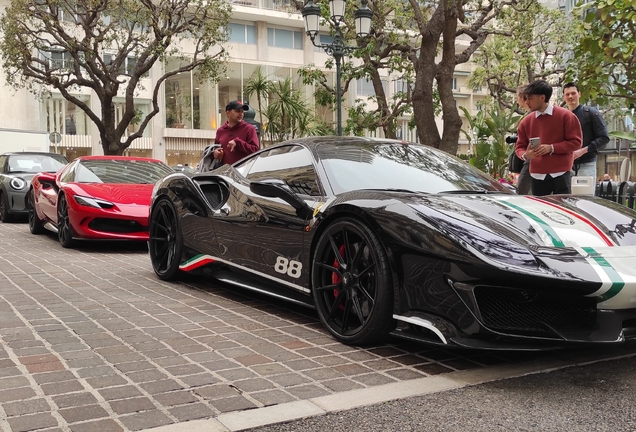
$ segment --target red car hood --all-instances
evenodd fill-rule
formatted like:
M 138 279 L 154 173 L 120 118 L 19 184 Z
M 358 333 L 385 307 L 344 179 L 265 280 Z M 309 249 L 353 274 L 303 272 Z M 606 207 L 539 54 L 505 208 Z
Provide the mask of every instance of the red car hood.
M 98 198 L 118 204 L 123 205 L 142 205 L 149 206 L 151 202 L 152 184 L 120 184 L 86 183 L 80 184 L 74 183 L 73 188 L 76 195 L 81 195 L 89 197 Z

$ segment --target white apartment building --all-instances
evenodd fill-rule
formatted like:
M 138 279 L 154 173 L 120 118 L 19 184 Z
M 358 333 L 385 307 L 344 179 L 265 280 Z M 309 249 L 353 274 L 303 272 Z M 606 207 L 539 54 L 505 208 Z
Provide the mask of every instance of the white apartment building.
M 158 105 L 164 107 L 145 130 L 143 138 L 135 140 L 126 153 L 133 155 L 153 157 L 166 161 L 169 165 L 184 164 L 196 165 L 204 148 L 214 141 L 215 131 L 225 120 L 225 106 L 229 100 L 239 99 L 256 108 L 256 100 L 247 101 L 243 91 L 244 86 L 255 76 L 260 67 L 270 80 L 291 78 L 295 86 L 303 91 L 309 102 L 313 104 L 313 88 L 303 85 L 298 74 L 298 68 L 312 63 L 321 67 L 328 59 L 328 55 L 314 46 L 304 31 L 304 23 L 300 14 L 292 10 L 289 0 L 233 0 L 233 14 L 229 25 L 230 40 L 227 46 L 230 58 L 225 75 L 216 83 L 198 82 L 195 73 L 182 73 L 166 81 Z M 50 150 L 64 154 L 70 159 L 83 155 L 103 153 L 97 129 L 83 112 L 54 91 L 51 97 L 40 100 L 25 90 L 14 91 L 6 86 L 2 70 L 0 73 L 0 153 L 7 148 L 7 135 L 14 141 L 16 136 L 44 139 L 54 132 L 60 133 L 60 143 L 50 142 Z M 458 106 L 465 106 L 472 114 L 477 112 L 478 102 L 486 97 L 486 92 L 469 90 L 467 83 L 473 68 L 469 63 L 457 67 L 454 78 L 455 95 Z M 166 65 L 156 64 L 150 72 L 143 90 L 136 96 L 135 107 L 143 113 L 150 112 L 152 82 L 173 66 L 169 60 Z M 346 110 L 355 100 L 369 95 L 373 90 L 369 83 L 361 81 L 350 87 L 343 100 L 343 125 L 346 120 Z M 416 142 L 417 134 L 408 127 L 408 118 L 400 119 L 399 138 Z M 386 76 L 387 91 L 390 95 L 400 84 L 399 80 Z M 335 123 L 335 111 L 316 107 L 321 116 Z M 89 91 L 81 96 L 93 106 L 99 102 Z M 468 153 L 468 142 L 460 142 L 458 153 Z M 319 36 L 324 43 L 332 41 L 327 33 Z M 10 0 L 0 0 L 0 9 L 4 9 Z M 382 136 L 380 131 L 368 131 L 369 135 Z M 57 61 L 63 62 L 65 57 L 61 54 Z M 135 125 L 130 125 L 129 130 L 134 131 Z M 123 105 L 123 98 L 118 103 Z

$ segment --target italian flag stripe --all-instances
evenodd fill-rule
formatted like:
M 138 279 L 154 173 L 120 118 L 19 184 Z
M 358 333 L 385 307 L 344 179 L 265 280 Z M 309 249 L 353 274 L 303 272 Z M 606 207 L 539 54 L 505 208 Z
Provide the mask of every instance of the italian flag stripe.
M 205 265 L 215 262 L 214 258 L 208 255 L 200 254 L 180 264 L 179 267 L 180 270 L 188 272 Z
M 507 201 L 500 201 L 504 204 L 522 213 L 540 226 L 540 227 L 548 236 L 552 243 L 556 247 L 565 247 L 563 242 L 555 231 L 550 225 L 534 214 L 518 206 Z
M 588 256 L 592 260 L 598 265 L 601 271 L 605 273 L 606 277 L 602 277 L 603 280 L 609 278 L 610 287 L 606 291 L 597 297 L 597 304 L 608 300 L 620 293 L 625 285 L 625 283 L 620 275 L 605 258 L 598 256 L 596 251 L 592 248 L 588 247 L 583 247 L 582 249 Z
M 612 240 L 604 233 L 592 222 L 588 219 L 579 214 L 578 214 L 563 207 L 546 201 L 536 197 L 528 196 L 528 198 L 541 203 L 558 209 L 580 220 L 590 226 L 608 246 L 615 246 Z

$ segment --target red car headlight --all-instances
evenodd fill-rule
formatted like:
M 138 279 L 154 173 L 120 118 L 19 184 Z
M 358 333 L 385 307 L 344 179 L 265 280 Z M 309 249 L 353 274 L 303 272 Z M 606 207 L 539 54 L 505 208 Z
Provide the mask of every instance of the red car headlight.
M 76 203 L 83 206 L 87 206 L 97 208 L 101 208 L 108 209 L 114 207 L 113 203 L 103 200 L 89 197 L 81 196 L 73 196 Z

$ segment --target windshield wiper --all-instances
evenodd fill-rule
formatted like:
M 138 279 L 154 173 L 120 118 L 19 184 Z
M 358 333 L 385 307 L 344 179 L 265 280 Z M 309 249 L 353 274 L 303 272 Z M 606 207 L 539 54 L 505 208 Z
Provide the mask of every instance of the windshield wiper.
M 364 190 L 377 191 L 386 191 L 397 192 L 415 194 L 429 194 L 429 192 L 419 191 L 415 191 L 406 189 L 396 188 L 378 188 L 376 189 L 366 189 Z
M 439 194 L 494 194 L 501 193 L 498 191 L 491 191 L 483 189 L 479 189 L 475 190 L 455 190 L 443 191 L 437 193 Z

